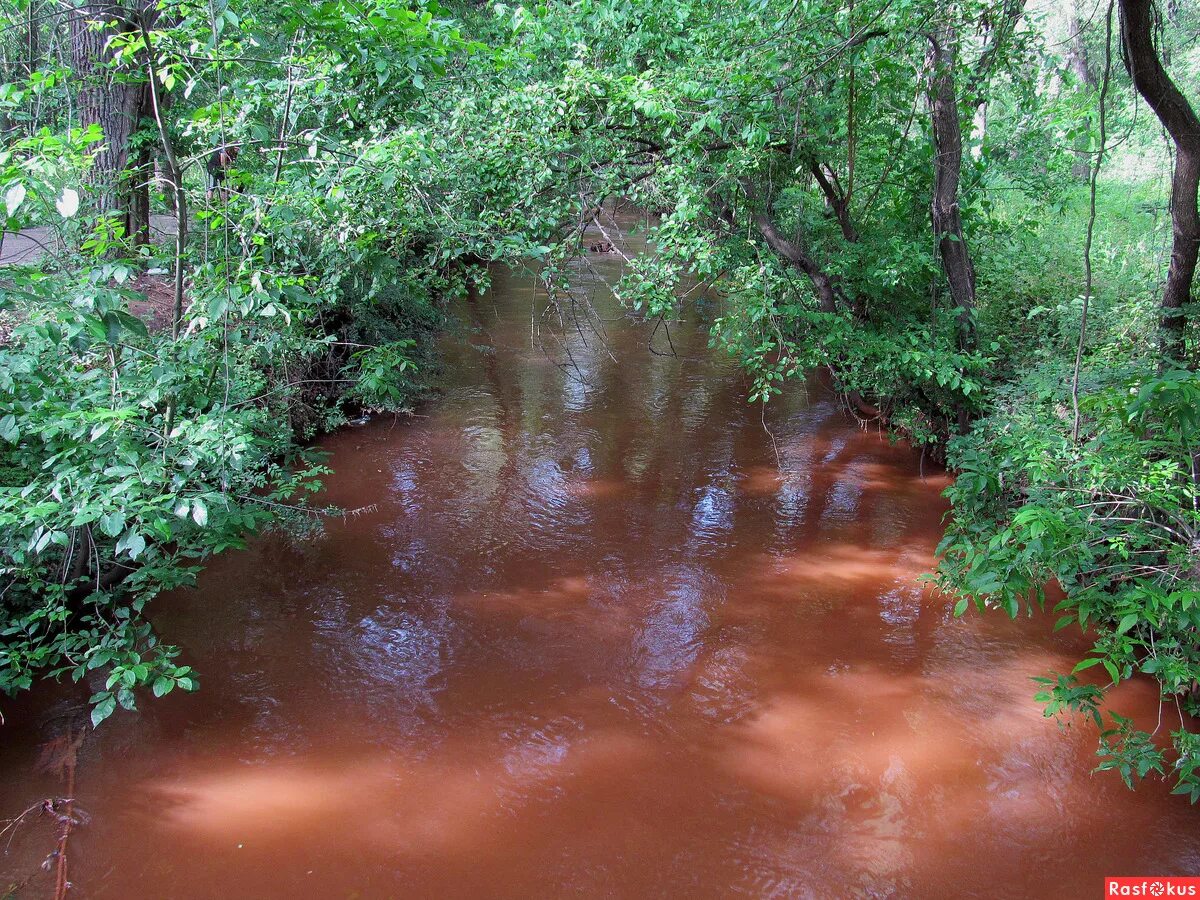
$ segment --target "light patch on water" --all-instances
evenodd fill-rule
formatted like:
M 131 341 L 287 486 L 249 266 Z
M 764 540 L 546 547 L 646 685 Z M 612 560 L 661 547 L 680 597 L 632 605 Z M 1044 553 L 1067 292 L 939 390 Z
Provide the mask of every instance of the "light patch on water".
M 491 499 L 497 495 L 505 481 L 499 477 L 508 460 L 503 431 L 491 424 L 474 424 L 462 429 L 462 439 L 465 446 L 462 454 L 461 465 L 464 472 L 457 512 L 460 517 L 469 517 L 475 514 Z
M 891 649 L 898 662 L 909 662 L 917 657 L 917 648 L 915 627 L 920 618 L 923 593 L 917 586 L 901 584 L 879 597 L 879 617 L 889 627 L 884 631 L 883 639 Z
M 860 502 L 863 496 L 863 488 L 857 464 L 846 467 L 828 492 L 822 516 L 823 523 L 842 526 L 854 524 L 859 516 Z
M 711 483 L 701 489 L 699 497 L 693 507 L 691 521 L 691 537 L 697 544 L 722 544 L 733 528 L 735 506 L 732 492 L 721 484 Z
M 413 514 L 419 510 L 419 475 L 411 458 L 405 456 L 392 469 L 392 496 L 406 513 Z
M 754 711 L 756 694 L 747 670 L 750 657 L 745 647 L 729 635 L 716 636 L 728 642 L 700 660 L 689 691 L 689 697 L 697 712 L 707 720 L 715 723 L 732 724 Z
M 386 607 L 380 607 L 355 625 L 348 639 L 344 633 L 329 652 L 345 655 L 352 666 L 354 678 L 345 687 L 357 700 L 398 706 L 436 708 L 436 696 L 442 685 L 443 668 L 451 662 L 451 652 L 446 638 L 450 627 L 445 623 L 430 623 L 428 612 L 422 616 Z
M 569 775 L 566 764 L 572 747 L 583 735 L 583 725 L 566 716 L 547 721 L 529 723 L 503 733 L 502 738 L 505 748 L 499 761 L 507 777 L 498 780 L 496 790 L 506 811 L 515 815 L 532 800 L 547 802 L 562 796 L 564 790 L 563 779 Z
M 707 607 L 720 602 L 724 590 L 715 579 L 702 570 L 693 568 L 680 568 L 673 571 L 664 596 L 650 610 L 636 636 L 633 657 L 635 661 L 634 677 L 641 688 L 658 690 L 679 685 L 683 675 L 695 660 L 710 621 Z

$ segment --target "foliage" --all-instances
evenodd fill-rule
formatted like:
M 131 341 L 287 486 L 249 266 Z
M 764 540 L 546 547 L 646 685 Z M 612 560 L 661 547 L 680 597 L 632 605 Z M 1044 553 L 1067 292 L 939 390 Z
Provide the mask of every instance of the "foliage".
M 11 695 L 46 675 L 90 683 L 93 722 L 97 725 L 119 707 L 133 709 L 138 688 L 159 695 L 197 687 L 197 676 L 153 631 L 144 615 L 153 596 L 193 580 L 199 562 L 265 528 L 312 519 L 307 500 L 326 469 L 305 445 L 316 432 L 344 420 L 344 409 L 403 409 L 420 393 L 441 298 L 456 289 L 421 220 L 397 242 L 387 226 L 396 207 L 362 200 L 393 194 L 395 172 L 372 166 L 382 142 L 360 126 L 355 115 L 409 107 L 427 78 L 443 72 L 450 54 L 475 52 L 436 11 L 389 3 L 241 9 L 184 2 L 158 11 L 158 28 L 112 38 L 116 66 L 158 75 L 161 90 L 176 95 L 167 139 L 203 162 L 213 141 L 251 146 L 269 132 L 281 138 L 270 154 L 243 153 L 229 179 L 239 189 L 226 197 L 204 196 L 202 178 L 187 177 L 188 204 L 197 210 L 191 240 L 177 259 L 168 247 L 137 247 L 120 214 L 95 206 L 89 180 L 90 157 L 107 139 L 99 127 L 38 128 L 9 142 L 0 154 L 0 192 L 6 197 L 7 232 L 44 223 L 57 244 L 35 265 L 7 269 L 0 285 L 0 308 L 12 327 L 0 344 L 0 562 L 4 616 L 0 626 L 0 687 Z M 154 271 L 185 269 L 186 301 L 178 327 L 148 329 L 142 318 L 151 293 L 168 290 Z M 0 98 L 11 122 L 58 85 L 58 96 L 75 89 L 68 72 L 55 69 L 4 86 Z M 293 54 L 281 80 L 273 61 L 228 63 L 269 51 L 272 45 Z M 367 17 L 379 42 L 366 57 L 354 35 L 359 15 Z M 249 99 L 235 118 L 226 100 L 234 95 Z M 278 110 L 290 107 L 291 119 L 272 121 Z

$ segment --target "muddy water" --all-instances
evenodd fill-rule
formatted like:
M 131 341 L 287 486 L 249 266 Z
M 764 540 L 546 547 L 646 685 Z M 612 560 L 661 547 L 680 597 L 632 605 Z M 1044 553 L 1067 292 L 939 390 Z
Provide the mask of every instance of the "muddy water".
M 412 422 L 382 421 L 332 437 L 328 501 L 359 512 L 306 539 L 267 538 L 211 564 L 196 588 L 159 601 L 156 622 L 203 674 L 201 693 L 144 702 L 141 715 L 119 713 L 79 749 L 76 796 L 93 821 L 71 834 L 68 859 L 76 896 L 114 898 L 294 898 L 616 896 L 1100 897 L 1103 875 L 1200 872 L 1200 815 L 1155 785 L 1132 794 L 1109 776 L 1091 776 L 1095 731 L 1081 724 L 1064 732 L 1042 718 L 1028 678 L 1077 659 L 1079 636 L 1050 637 L 1046 621 L 953 620 L 948 603 L 920 586 L 938 536 L 946 477 L 849 420 L 820 385 L 792 389 L 761 418 L 735 368 L 709 351 L 700 328 L 676 324 L 670 339 L 621 313 L 604 290 L 623 262 L 607 256 L 578 278 L 599 315 L 559 328 L 526 274 L 498 276 L 495 292 L 456 309 L 457 334 L 447 341 L 447 390 Z M 38 746 L 57 731 L 76 696 L 65 692 L 10 720 L 0 750 L 0 801 L 8 814 L 64 789 L 36 765 Z M 47 821 L 20 827 L 3 862 L 8 881 L 29 876 L 54 841 Z M 1121 709 L 1150 715 L 1151 694 L 1139 685 L 1120 697 Z M 23 895 L 46 896 L 53 879 L 37 874 Z

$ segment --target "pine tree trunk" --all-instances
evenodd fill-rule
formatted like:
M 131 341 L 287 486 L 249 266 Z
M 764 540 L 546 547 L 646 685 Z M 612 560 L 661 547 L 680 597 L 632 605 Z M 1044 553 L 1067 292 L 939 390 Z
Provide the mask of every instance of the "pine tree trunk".
M 92 174 L 93 204 L 96 211 L 117 214 L 129 233 L 133 233 L 135 225 L 131 213 L 133 209 L 133 181 L 127 169 L 130 139 L 146 104 L 146 83 L 140 72 L 116 71 L 109 41 L 113 36 L 134 29 L 133 11 L 116 4 L 89 0 L 68 13 L 72 65 L 79 84 L 78 105 L 80 126 L 99 126 L 105 138 L 95 153 Z

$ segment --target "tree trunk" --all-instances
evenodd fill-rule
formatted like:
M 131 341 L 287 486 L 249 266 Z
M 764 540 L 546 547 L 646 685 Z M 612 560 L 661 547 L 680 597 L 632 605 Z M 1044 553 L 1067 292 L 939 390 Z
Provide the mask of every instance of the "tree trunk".
M 159 92 L 150 33 L 148 25 L 142 25 L 142 32 L 147 49 L 148 89 L 151 113 L 157 128 L 167 171 L 167 176 L 173 188 L 177 219 L 176 224 L 173 293 L 172 340 L 177 341 L 180 335 L 184 308 L 185 257 L 188 237 L 188 213 L 186 197 L 183 185 L 183 172 L 170 137 L 164 115 L 164 100 Z M 174 410 L 174 397 L 169 400 L 166 416 L 166 433 L 170 434 L 170 424 Z
M 1180 363 L 1185 361 L 1185 304 L 1189 301 L 1200 247 L 1200 216 L 1197 205 L 1197 191 L 1200 186 L 1200 122 L 1188 101 L 1166 72 L 1155 44 L 1156 17 L 1153 0 L 1119 0 L 1122 46 L 1126 68 L 1137 90 L 1156 114 L 1173 141 L 1176 150 L 1171 192 L 1173 243 L 1167 278 L 1160 306 L 1160 322 L 1163 350 L 1168 357 Z
M 820 309 L 824 312 L 833 313 L 837 311 L 839 293 L 832 279 L 803 248 L 785 238 L 766 211 L 754 211 L 753 220 L 757 228 L 773 251 L 780 255 L 790 264 L 801 270 L 807 275 L 817 294 Z M 750 179 L 741 179 L 743 189 L 751 203 L 756 202 L 756 193 Z
M 146 106 L 146 83 L 140 72 L 117 72 L 109 42 L 113 36 L 136 29 L 132 11 L 118 4 L 89 0 L 68 12 L 72 66 L 79 83 L 78 105 L 80 125 L 86 128 L 95 125 L 102 129 L 105 139 L 94 155 L 91 183 L 95 192 L 94 205 L 98 212 L 119 214 L 129 234 L 133 232 L 134 224 L 131 220 L 132 180 L 127 170 L 130 139 L 137 125 L 139 116 Z
M 962 158 L 962 133 L 954 81 L 956 50 L 952 36 L 932 33 L 927 36 L 929 44 L 928 62 L 931 73 L 930 100 L 934 147 L 934 188 L 931 203 L 931 221 L 952 298 L 959 312 L 959 349 L 973 349 L 975 342 L 974 324 L 972 315 L 975 304 L 975 273 L 963 231 L 958 197 Z
M 810 164 L 810 170 L 814 176 L 825 198 L 830 210 L 836 219 L 842 232 L 844 239 L 848 242 L 856 244 L 859 240 L 859 236 L 852 222 L 847 194 L 840 189 L 840 185 L 831 169 L 827 171 L 826 167 L 813 160 Z
M 26 76 L 31 76 L 38 68 L 40 57 L 40 15 L 41 11 L 38 3 L 30 1 L 27 12 L 26 32 L 24 36 L 23 58 L 21 69 Z
M 757 228 L 774 251 L 807 275 L 817 293 L 820 308 L 823 312 L 832 313 L 837 312 L 837 292 L 830 277 L 823 271 L 813 258 L 796 245 L 784 238 L 775 225 L 765 213 L 755 213 L 754 220 Z
M 844 239 L 849 243 L 854 244 L 860 242 L 860 236 L 854 225 L 851 213 L 849 191 L 843 191 L 835 172 L 831 168 L 815 161 L 810 162 L 810 169 L 825 198 L 828 207 L 838 222 Z M 851 309 L 856 319 L 866 322 L 869 318 L 865 295 L 855 293 L 851 298 Z M 844 293 L 831 284 L 839 297 L 844 300 Z
M 147 246 L 150 242 L 150 184 L 154 177 L 153 157 L 149 146 L 144 146 L 138 149 L 135 159 L 129 168 L 128 183 L 127 232 L 135 246 Z
M 157 154 L 153 164 L 154 170 L 154 177 L 157 191 L 161 192 L 166 210 L 169 215 L 176 215 L 175 200 L 175 192 L 166 175 L 168 164 L 162 154 Z
M 135 246 L 147 246 L 151 240 L 150 222 L 151 216 L 151 187 L 156 181 L 155 162 L 156 154 L 154 146 L 147 137 L 139 143 L 134 158 L 129 165 L 128 180 L 129 197 L 128 210 L 128 233 Z M 153 126 L 155 118 L 150 89 L 142 92 L 142 106 L 139 110 L 136 124 L 140 126 Z M 161 98 L 165 106 L 166 95 Z

